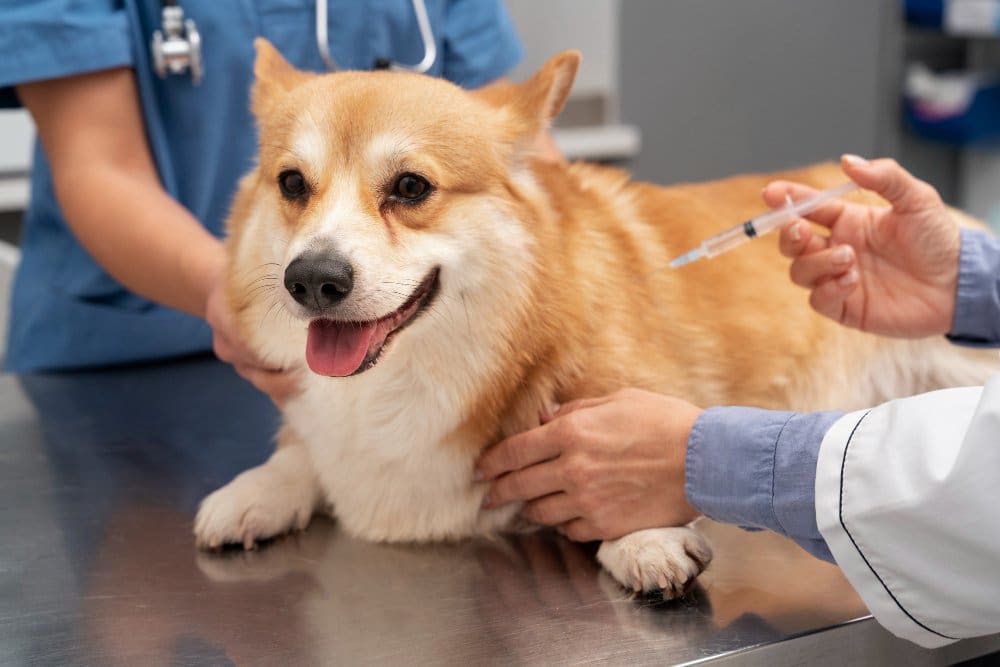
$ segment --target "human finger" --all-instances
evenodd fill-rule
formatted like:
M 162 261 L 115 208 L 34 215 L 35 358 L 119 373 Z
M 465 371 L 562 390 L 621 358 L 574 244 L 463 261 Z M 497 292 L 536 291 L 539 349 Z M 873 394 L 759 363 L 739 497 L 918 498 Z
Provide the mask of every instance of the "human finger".
M 857 269 L 852 268 L 843 275 L 820 282 L 810 293 L 810 306 L 819 313 L 831 319 L 844 325 L 857 328 L 859 324 L 852 313 L 847 307 L 848 298 L 855 292 L 859 284 L 859 277 Z
M 577 518 L 560 525 L 556 530 L 571 540 L 578 542 L 587 542 L 602 539 L 595 526 L 586 519 Z
M 480 457 L 476 465 L 474 476 L 476 481 L 490 480 L 502 475 L 558 456 L 561 451 L 561 444 L 555 437 L 551 423 L 549 423 L 510 437 L 488 448 Z
M 563 491 L 529 501 L 520 511 L 521 516 L 534 523 L 553 526 L 567 522 L 578 517 L 579 513 L 571 497 Z
M 896 213 L 910 213 L 941 205 L 940 195 L 932 186 L 916 178 L 891 158 L 883 158 L 870 161 L 855 155 L 844 155 L 841 159 L 842 170 L 857 184 L 864 188 L 875 192 L 891 203 Z
M 250 382 L 257 388 L 269 396 L 275 404 L 281 406 L 288 398 L 297 393 L 299 389 L 297 379 L 293 374 L 282 371 L 273 371 L 246 364 L 239 364 L 234 367 L 238 374 Z
M 811 289 L 817 285 L 820 281 L 844 275 L 855 263 L 856 255 L 851 245 L 842 244 L 810 254 L 801 256 L 794 260 L 789 269 L 790 279 L 797 285 Z
M 264 371 L 274 373 L 282 373 L 283 369 L 266 365 L 260 361 L 256 355 L 246 346 L 231 339 L 216 329 L 213 336 L 213 351 L 217 358 L 234 366 L 241 366 L 251 368 L 255 367 Z
M 819 191 L 812 187 L 788 181 L 779 180 L 768 184 L 763 190 L 762 195 L 766 204 L 770 207 L 775 209 L 786 205 L 789 197 L 795 203 L 817 195 Z M 825 227 L 833 227 L 843 214 L 846 203 L 841 200 L 832 200 L 803 216 L 807 219 Z
M 492 509 L 514 501 L 528 501 L 554 493 L 562 491 L 563 484 L 559 469 L 555 462 L 550 461 L 511 472 L 498 478 L 493 484 L 486 496 L 482 505 L 484 509 Z
M 779 244 L 780 252 L 785 256 L 793 259 L 802 255 L 806 255 L 820 251 L 829 246 L 829 238 L 815 233 L 809 223 L 799 219 L 785 225 L 780 231 Z

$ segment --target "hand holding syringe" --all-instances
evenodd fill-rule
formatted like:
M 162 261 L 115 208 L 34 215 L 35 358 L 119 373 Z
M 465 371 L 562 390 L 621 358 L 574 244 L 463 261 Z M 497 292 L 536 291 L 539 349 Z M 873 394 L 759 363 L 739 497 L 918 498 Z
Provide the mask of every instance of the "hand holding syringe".
M 710 237 L 703 241 L 700 246 L 671 261 L 669 267 L 676 268 L 700 259 L 714 257 L 736 247 L 813 211 L 830 201 L 841 197 L 854 191 L 859 187 L 853 181 L 822 192 L 814 196 L 797 203 L 789 202 L 785 207 L 765 213 Z

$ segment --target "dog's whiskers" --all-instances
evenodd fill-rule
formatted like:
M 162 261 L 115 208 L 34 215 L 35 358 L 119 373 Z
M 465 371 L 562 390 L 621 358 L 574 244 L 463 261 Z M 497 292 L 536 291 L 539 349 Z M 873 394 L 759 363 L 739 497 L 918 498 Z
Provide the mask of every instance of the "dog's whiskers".
M 252 299 L 260 294 L 264 294 L 269 293 L 276 291 L 276 286 L 272 285 L 262 285 L 250 290 L 248 290 L 246 294 L 248 300 L 252 300 Z
M 270 280 L 277 284 L 277 276 L 273 274 L 266 274 L 249 282 L 247 285 L 248 288 L 261 281 Z
M 470 320 L 464 290 L 460 294 L 467 324 L 467 329 L 470 334 L 472 333 L 471 322 Z
M 260 322 L 260 326 L 262 329 L 267 319 L 270 314 L 277 307 L 282 305 L 279 299 L 275 299 L 265 313 Z

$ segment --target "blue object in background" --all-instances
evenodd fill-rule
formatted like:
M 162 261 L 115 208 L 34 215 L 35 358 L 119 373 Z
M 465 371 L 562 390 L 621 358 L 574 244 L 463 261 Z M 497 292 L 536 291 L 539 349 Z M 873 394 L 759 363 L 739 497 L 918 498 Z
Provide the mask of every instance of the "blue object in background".
M 963 114 L 947 117 L 930 116 L 921 112 L 918 106 L 911 100 L 907 100 L 905 107 L 905 118 L 910 127 L 920 136 L 930 139 L 960 145 L 973 145 L 1000 144 L 1000 84 L 995 84 L 977 91 L 969 108 Z
M 950 72 L 936 73 L 921 64 L 913 64 L 908 68 L 904 89 L 905 93 L 904 114 L 908 124 L 919 136 L 956 145 L 985 145 L 1000 144 L 1000 74 L 989 72 Z
M 939 28 L 943 25 L 944 17 L 944 0 L 904 0 L 904 5 L 905 17 L 908 23 L 919 26 L 928 27 Z

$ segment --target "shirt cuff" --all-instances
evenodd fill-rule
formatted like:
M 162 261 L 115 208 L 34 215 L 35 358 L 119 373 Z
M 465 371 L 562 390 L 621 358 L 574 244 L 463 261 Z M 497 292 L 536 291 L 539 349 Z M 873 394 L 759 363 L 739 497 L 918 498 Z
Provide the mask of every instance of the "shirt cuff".
M 987 232 L 962 228 L 955 312 L 951 332 L 946 336 L 950 341 L 963 345 L 981 347 L 991 347 L 1000 345 L 1000 240 Z
M 790 537 L 811 553 L 826 560 L 832 559 L 816 524 L 815 507 L 815 482 L 817 457 L 823 437 L 828 429 L 843 413 L 837 412 L 795 413 L 740 407 L 720 407 L 707 409 L 696 421 L 689 437 L 686 461 L 686 491 L 689 502 L 709 518 L 751 529 L 768 529 Z

